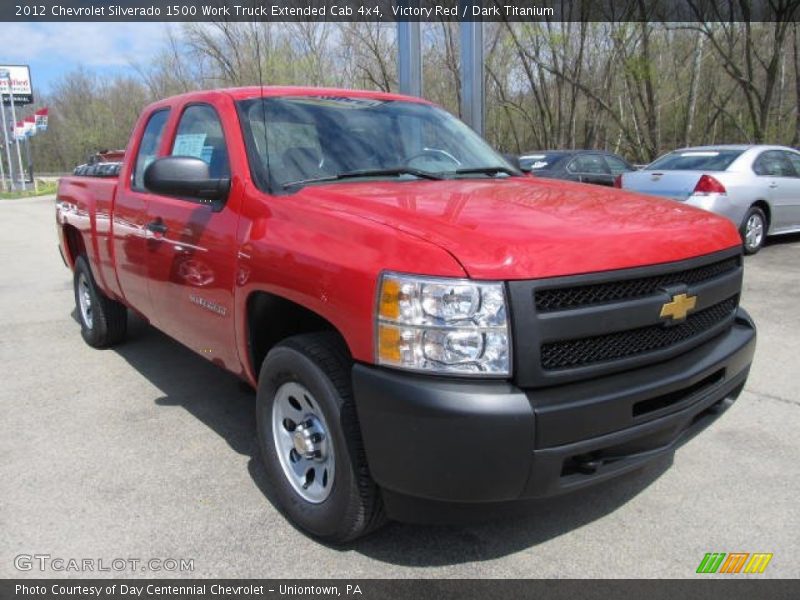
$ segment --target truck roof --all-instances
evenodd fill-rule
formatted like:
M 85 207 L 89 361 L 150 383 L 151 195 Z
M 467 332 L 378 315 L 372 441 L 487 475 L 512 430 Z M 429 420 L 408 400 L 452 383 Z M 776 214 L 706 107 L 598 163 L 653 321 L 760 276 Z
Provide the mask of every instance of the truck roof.
M 399 100 L 418 103 L 431 104 L 427 100 L 416 97 L 371 90 L 358 90 L 339 88 L 296 86 L 249 86 L 245 87 L 221 88 L 206 90 L 197 90 L 169 97 L 151 104 L 149 108 L 202 95 L 206 95 L 215 93 L 228 95 L 236 101 L 260 97 L 301 96 L 318 96 L 364 98 L 380 100 Z

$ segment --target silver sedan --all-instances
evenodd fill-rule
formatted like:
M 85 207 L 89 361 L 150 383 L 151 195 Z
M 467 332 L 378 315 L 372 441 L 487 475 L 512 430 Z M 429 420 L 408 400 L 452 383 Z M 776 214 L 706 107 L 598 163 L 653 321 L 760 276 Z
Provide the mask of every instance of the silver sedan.
M 679 149 L 662 156 L 642 170 L 623 174 L 618 181 L 617 187 L 665 197 L 718 213 L 732 220 L 741 233 L 745 253 L 753 254 L 761 248 L 767 235 L 775 235 L 800 231 L 800 152 L 781 146 L 759 145 L 721 145 Z

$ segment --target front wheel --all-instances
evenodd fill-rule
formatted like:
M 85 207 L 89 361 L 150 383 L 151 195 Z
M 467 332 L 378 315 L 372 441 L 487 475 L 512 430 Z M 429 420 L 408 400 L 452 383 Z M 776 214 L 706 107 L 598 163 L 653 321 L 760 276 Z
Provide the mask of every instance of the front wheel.
M 369 474 L 351 389 L 351 360 L 344 344 L 335 333 L 319 333 L 294 336 L 283 341 L 269 352 L 261 367 L 257 397 L 257 421 L 259 440 L 268 478 L 281 509 L 298 526 L 316 536 L 331 542 L 345 542 L 364 535 L 381 525 L 385 521 L 379 489 Z
M 765 214 L 760 207 L 752 206 L 745 217 L 740 233 L 743 241 L 743 247 L 745 254 L 751 255 L 757 253 L 761 248 L 765 240 L 767 227 L 767 220 Z

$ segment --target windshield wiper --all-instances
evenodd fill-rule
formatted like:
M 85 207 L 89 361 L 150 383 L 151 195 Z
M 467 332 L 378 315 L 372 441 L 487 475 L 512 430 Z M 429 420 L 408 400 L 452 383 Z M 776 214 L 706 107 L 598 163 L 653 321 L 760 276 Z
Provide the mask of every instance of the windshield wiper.
M 506 174 L 512 176 L 520 174 L 511 168 L 500 166 L 493 166 L 491 167 L 479 167 L 458 169 L 454 171 L 457 175 L 466 174 L 484 174 L 489 175 Z
M 342 179 L 386 176 L 411 175 L 424 179 L 435 180 L 440 180 L 444 178 L 440 175 L 426 171 L 406 167 L 400 167 L 396 168 L 376 169 L 369 169 L 349 171 L 321 177 L 304 179 L 281 184 L 283 189 L 310 184 L 341 180 Z

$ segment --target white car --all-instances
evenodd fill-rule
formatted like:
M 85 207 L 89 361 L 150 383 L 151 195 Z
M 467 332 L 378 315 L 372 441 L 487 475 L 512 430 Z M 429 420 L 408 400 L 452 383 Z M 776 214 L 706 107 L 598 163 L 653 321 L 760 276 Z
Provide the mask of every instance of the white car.
M 718 213 L 732 220 L 741 231 L 745 254 L 753 254 L 761 248 L 767 235 L 775 235 L 800 231 L 800 152 L 787 147 L 764 145 L 719 145 L 679 149 L 662 156 L 642 170 L 625 173 L 618 178 L 617 187 L 665 197 Z

